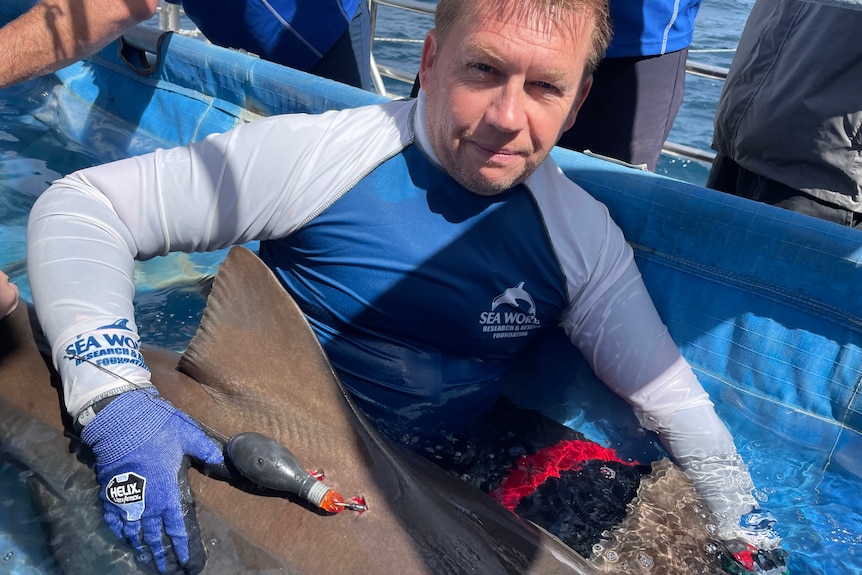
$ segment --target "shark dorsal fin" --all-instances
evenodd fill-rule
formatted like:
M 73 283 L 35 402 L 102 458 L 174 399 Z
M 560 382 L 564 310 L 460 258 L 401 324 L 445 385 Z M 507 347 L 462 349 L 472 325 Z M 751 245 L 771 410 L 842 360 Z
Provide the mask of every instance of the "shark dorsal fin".
M 282 420 L 283 411 L 289 409 L 291 425 L 303 429 L 303 433 L 346 436 L 354 432 L 358 417 L 348 400 L 320 344 L 303 314 L 272 272 L 255 254 L 242 247 L 233 247 L 223 263 L 214 281 L 199 328 L 179 363 L 179 369 L 197 381 L 215 400 L 215 404 L 230 404 L 232 409 L 247 412 L 247 430 L 262 432 L 278 437 L 283 430 L 265 428 L 271 423 Z
M 325 469 L 328 484 L 347 498 L 360 494 L 370 510 L 357 517 L 343 512 L 336 518 L 320 516 L 298 508 L 278 508 L 282 523 L 293 526 L 286 545 L 301 556 L 311 548 L 327 555 L 336 546 L 341 556 L 370 556 L 372 565 L 407 566 L 401 573 L 459 573 L 474 572 L 555 574 L 591 572 L 582 558 L 556 540 L 539 534 L 489 497 L 431 462 L 384 439 L 352 405 L 305 317 L 268 267 L 246 248 L 232 248 L 216 276 L 198 332 L 180 361 L 179 368 L 193 379 L 195 393 L 178 394 L 178 406 L 223 438 L 251 430 L 274 439 L 286 446 L 307 469 Z M 274 507 L 266 497 L 247 501 L 248 513 L 266 516 Z M 321 547 L 321 532 L 331 532 L 334 538 Z

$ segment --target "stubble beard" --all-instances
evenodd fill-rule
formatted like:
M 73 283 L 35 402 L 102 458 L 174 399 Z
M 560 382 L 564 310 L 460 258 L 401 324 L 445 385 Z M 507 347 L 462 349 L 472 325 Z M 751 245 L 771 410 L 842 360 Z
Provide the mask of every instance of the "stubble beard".
M 465 167 L 455 159 L 458 155 L 452 154 L 454 164 L 453 169 L 449 171 L 451 177 L 472 193 L 482 196 L 495 196 L 523 183 L 538 167 L 539 163 L 528 160 L 521 171 L 506 178 L 491 180 L 482 175 L 478 169 Z

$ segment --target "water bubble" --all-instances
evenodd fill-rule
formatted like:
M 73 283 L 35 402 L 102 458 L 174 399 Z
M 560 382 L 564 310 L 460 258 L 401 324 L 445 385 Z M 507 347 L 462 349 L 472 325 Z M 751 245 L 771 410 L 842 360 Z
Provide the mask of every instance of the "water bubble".
M 592 547 L 592 549 L 593 555 L 597 556 L 601 555 L 604 548 L 603 547 L 600 543 L 595 543 Z
M 23 470 L 18 473 L 18 478 L 22 483 L 26 483 L 27 481 L 35 476 L 34 472 L 28 469 L 27 470 Z
M 215 547 L 219 542 L 217 538 L 212 538 L 208 541 L 208 545 L 211 547 Z
M 13 558 L 14 554 L 14 552 L 12 551 L 10 551 L 6 553 L 3 558 L 4 561 L 9 561 Z
M 650 568 L 654 566 L 654 562 L 650 556 L 640 551 L 637 556 L 637 560 L 639 564 L 646 568 Z

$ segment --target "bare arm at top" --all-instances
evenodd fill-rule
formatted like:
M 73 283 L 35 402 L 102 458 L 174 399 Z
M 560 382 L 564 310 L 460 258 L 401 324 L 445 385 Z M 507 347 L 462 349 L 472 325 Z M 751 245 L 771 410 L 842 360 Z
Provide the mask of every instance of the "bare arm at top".
M 121 35 L 126 29 L 153 16 L 159 0 L 43 0 L 19 17 L 0 29 L 0 85 L 0 89 L 22 81 L 50 73 L 94 53 Z

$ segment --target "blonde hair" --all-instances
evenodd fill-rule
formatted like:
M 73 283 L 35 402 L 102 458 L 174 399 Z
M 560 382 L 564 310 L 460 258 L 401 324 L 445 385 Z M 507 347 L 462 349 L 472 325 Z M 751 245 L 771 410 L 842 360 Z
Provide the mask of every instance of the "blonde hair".
M 567 20 L 559 16 L 564 14 L 583 13 L 592 17 L 593 22 L 590 52 L 587 57 L 587 74 L 591 74 L 604 56 L 611 38 L 611 24 L 607 0 L 439 0 L 435 13 L 435 27 L 440 42 L 444 42 L 448 33 L 455 24 L 465 18 L 469 21 L 479 18 L 479 12 L 489 9 L 503 16 L 523 18 L 527 21 L 545 26 L 552 25 L 563 25 Z

